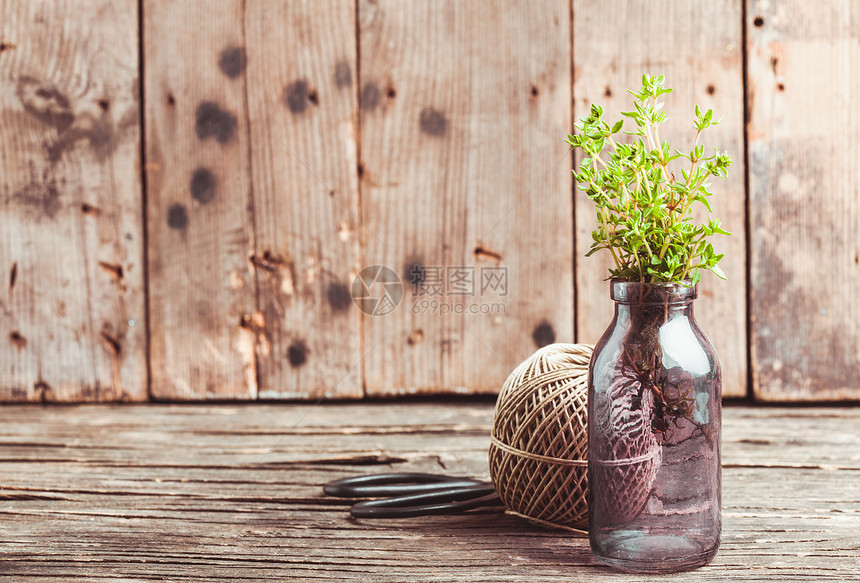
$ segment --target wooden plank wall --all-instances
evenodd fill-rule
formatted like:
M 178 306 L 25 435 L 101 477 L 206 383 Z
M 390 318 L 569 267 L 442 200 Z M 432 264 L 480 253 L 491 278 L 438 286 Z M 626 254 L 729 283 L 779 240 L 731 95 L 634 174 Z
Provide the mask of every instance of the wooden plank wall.
M 675 91 L 668 100 L 670 140 L 688 142 L 693 103 L 713 108 L 726 117 L 707 139 L 735 156 L 730 181 L 719 184 L 715 212 L 735 235 L 719 242 L 729 283 L 705 279 L 696 312 L 722 357 L 725 394 L 775 401 L 860 399 L 860 314 L 852 292 L 860 286 L 860 215 L 855 140 L 860 124 L 850 100 L 858 93 L 858 7 L 844 0 L 819 2 L 593 0 L 438 2 L 368 0 L 315 3 L 253 0 L 88 2 L 84 8 L 67 0 L 22 3 L 0 0 L 0 266 L 8 277 L 0 289 L 0 401 L 52 401 L 174 399 L 337 398 L 439 392 L 495 392 L 511 368 L 538 346 L 553 341 L 595 342 L 612 315 L 600 258 L 584 259 L 594 214 L 587 201 L 573 194 L 571 155 L 562 140 L 591 102 L 603 103 L 614 118 L 643 72 L 664 73 Z
M 856 104 L 860 94 L 860 6 L 857 2 L 830 0 L 812 5 L 797 0 L 775 3 L 751 0 L 747 15 L 749 74 L 747 93 L 750 117 L 748 128 L 750 189 L 752 358 L 755 396 L 771 401 L 839 400 L 860 398 L 860 303 L 856 300 L 860 289 L 860 177 L 856 171 L 860 160 L 860 113 Z
M 0 213 L 0 265 L 4 274 L 0 297 L 0 399 L 6 401 L 70 401 L 141 400 L 147 398 L 146 323 L 143 250 L 144 236 L 140 159 L 140 122 L 138 12 L 135 3 L 92 0 L 83 11 L 76 2 L 18 2 L 0 1 Z

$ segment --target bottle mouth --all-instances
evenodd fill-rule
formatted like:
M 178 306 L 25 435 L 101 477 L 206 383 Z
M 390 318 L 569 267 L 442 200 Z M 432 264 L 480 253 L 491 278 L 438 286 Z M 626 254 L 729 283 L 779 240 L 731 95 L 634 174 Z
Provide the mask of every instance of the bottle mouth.
M 610 296 L 616 303 L 627 304 L 648 305 L 687 304 L 698 297 L 698 284 L 692 284 L 691 280 L 685 280 L 681 283 L 665 282 L 657 282 L 651 283 L 635 282 L 613 279 L 610 283 Z

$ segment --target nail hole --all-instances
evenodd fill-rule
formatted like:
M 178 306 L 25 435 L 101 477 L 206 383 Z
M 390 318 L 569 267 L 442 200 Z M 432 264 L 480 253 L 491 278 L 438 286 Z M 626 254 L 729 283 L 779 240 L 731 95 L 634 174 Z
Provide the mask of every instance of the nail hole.
M 85 202 L 86 203 L 82 203 L 81 208 L 82 213 L 93 216 L 99 216 L 101 212 L 99 208 Z
M 760 16 L 756 16 L 753 22 L 756 27 L 762 27 L 764 24 L 764 19 Z
M 318 95 L 316 90 L 310 90 L 307 97 L 309 102 L 313 104 L 313 105 L 317 105 L 319 104 L 319 100 Z
M 172 93 L 168 93 L 167 98 L 167 103 L 170 107 L 175 105 L 175 99 Z
M 109 101 L 108 101 L 104 99 L 98 101 L 98 105 L 101 110 L 105 112 L 107 112 L 108 111 L 110 106 Z
M 783 83 L 779 83 L 777 86 L 777 89 L 781 92 L 785 90 L 785 86 Z
M 711 84 L 707 86 L 706 90 L 709 95 L 713 95 L 715 93 L 715 89 L 714 85 Z
M 17 330 L 11 332 L 9 336 L 11 343 L 17 348 L 15 349 L 21 350 L 27 346 L 27 340 Z
M 536 86 L 532 86 L 531 89 L 531 95 L 536 97 L 537 96 L 539 95 L 539 90 Z
M 503 258 L 501 254 L 495 251 L 486 248 L 479 244 L 474 250 L 474 255 L 477 257 L 487 257 L 495 260 L 500 262 Z
M 604 96 L 608 98 L 612 96 L 612 91 L 610 87 L 608 86 L 607 85 L 604 92 Z
M 550 323 L 546 320 L 543 320 L 539 325 L 534 328 L 532 335 L 533 341 L 538 348 L 554 343 L 556 338 L 554 329 Z
M 387 91 L 386 89 L 386 94 L 388 98 L 392 98 L 396 97 L 396 91 L 394 87 L 388 87 Z
M 309 349 L 303 340 L 295 340 L 288 348 L 287 355 L 290 365 L 294 368 L 300 367 L 308 361 Z
M 121 352 L 121 346 L 119 340 L 107 332 L 103 330 L 100 335 L 104 342 L 104 345 L 108 352 L 114 355 L 119 355 Z
M 112 279 L 116 281 L 120 281 L 123 279 L 124 275 L 122 266 L 118 264 L 114 264 L 102 261 L 99 261 L 98 264 L 103 270 L 109 274 Z

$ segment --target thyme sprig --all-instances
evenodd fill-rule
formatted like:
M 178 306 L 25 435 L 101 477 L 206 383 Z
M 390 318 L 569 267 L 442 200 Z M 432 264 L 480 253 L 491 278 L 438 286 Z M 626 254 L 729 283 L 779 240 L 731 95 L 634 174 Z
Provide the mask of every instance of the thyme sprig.
M 589 115 L 574 125 L 579 132 L 566 138 L 572 149 L 582 149 L 584 156 L 575 175 L 578 186 L 595 203 L 598 225 L 592 234 L 593 241 L 587 257 L 601 249 L 609 249 L 615 265 L 610 270 L 610 277 L 629 281 L 681 283 L 688 279 L 695 285 L 701 278 L 701 270 L 705 268 L 724 280 L 725 275 L 718 265 L 724 254 L 717 254 L 708 238 L 715 234 L 730 235 L 711 214 L 709 177 L 727 178 L 731 158 L 728 153 L 716 151 L 708 157 L 699 143 L 701 134 L 720 120 L 713 120 L 713 111 L 695 107 L 695 139 L 689 154 L 671 148 L 668 141 L 660 141 L 659 126 L 667 119 L 660 96 L 670 93 L 672 89 L 663 87 L 664 76 L 643 76 L 641 89 L 636 92 L 628 90 L 634 97 L 634 110 L 621 114 L 635 123 L 635 130 L 622 132 L 636 137 L 630 144 L 613 138 L 623 129 L 623 119 L 610 126 L 603 118 L 603 108 L 592 104 Z M 702 204 L 708 211 L 707 223 L 696 224 L 693 217 L 694 204 Z

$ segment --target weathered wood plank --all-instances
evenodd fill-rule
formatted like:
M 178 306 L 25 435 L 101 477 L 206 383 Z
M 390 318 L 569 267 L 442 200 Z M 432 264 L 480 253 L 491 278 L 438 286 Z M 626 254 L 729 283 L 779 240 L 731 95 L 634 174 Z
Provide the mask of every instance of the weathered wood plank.
M 694 104 L 713 109 L 725 120 L 702 136 L 706 149 L 714 145 L 731 153 L 734 160 L 728 181 L 714 181 L 713 212 L 734 236 L 714 239 L 714 247 L 727 255 L 720 264 L 730 280 L 726 283 L 706 273 L 695 308 L 698 322 L 714 344 L 722 364 L 724 396 L 739 397 L 747 395 L 746 253 L 744 176 L 742 27 L 741 0 L 698 0 L 686 2 L 632 0 L 621 2 L 605 2 L 598 0 L 575 0 L 573 4 L 574 30 L 574 118 L 584 117 L 593 102 L 604 105 L 607 120 L 620 119 L 620 111 L 629 111 L 631 98 L 626 89 L 639 89 L 642 74 L 664 74 L 673 93 L 665 97 L 668 119 L 660 135 L 681 150 L 691 147 L 695 131 L 692 126 Z M 575 197 L 577 255 L 576 260 L 578 342 L 596 343 L 611 319 L 613 309 L 605 280 L 611 260 L 608 254 L 582 258 L 592 242 L 591 235 L 595 223 L 593 203 L 578 191 Z
M 362 397 L 360 314 L 350 296 L 351 282 L 360 269 L 359 246 L 362 231 L 359 216 L 357 157 L 357 95 L 355 1 L 341 0 L 334 2 L 255 2 L 246 4 L 248 111 L 250 118 L 250 162 L 256 225 L 255 267 L 262 318 L 259 322 L 258 366 L 261 398 Z
M 11 579 L 145 581 L 155 578 L 183 581 L 247 579 L 465 581 L 525 581 L 566 580 L 573 571 L 586 580 L 629 581 L 629 575 L 616 574 L 594 564 L 585 539 L 538 529 L 500 513 L 376 522 L 348 520 L 345 502 L 322 497 L 319 485 L 337 477 L 392 469 L 430 471 L 487 478 L 486 456 L 493 405 L 489 400 L 453 403 L 385 403 L 314 406 L 309 405 L 161 406 L 80 406 L 69 408 L 4 407 L 0 414 L 0 510 L 5 528 L 0 576 Z M 684 581 L 856 581 L 860 573 L 860 507 L 855 488 L 858 461 L 855 444 L 860 437 L 860 409 L 728 408 L 724 416 L 724 531 L 722 548 L 711 566 L 683 575 Z M 359 466 L 352 464 L 360 452 L 403 460 Z M 640 581 L 659 581 L 666 577 L 636 576 Z M 283 464 L 303 457 L 307 464 Z
M 143 0 L 144 27 L 146 166 L 152 389 L 153 397 L 174 399 L 251 398 L 257 396 L 255 324 L 258 320 L 253 265 L 250 259 L 254 250 L 254 217 L 250 184 L 248 121 L 243 49 L 245 42 L 243 1 L 220 2 L 215 10 L 205 2 L 172 2 L 168 0 Z
M 858 156 L 857 139 L 860 134 L 860 116 L 854 104 L 860 93 L 860 45 L 856 42 L 860 11 L 856 3 L 831 1 L 810 4 L 796 1 L 775 3 L 750 0 L 747 12 L 749 69 L 748 98 L 750 117 L 748 128 L 750 168 L 751 282 L 752 341 L 755 397 L 770 401 L 795 401 L 860 399 L 860 307 L 856 297 L 860 282 L 860 180 L 856 171 Z
M 568 1 L 539 2 L 441 2 L 363 1 L 359 3 L 361 95 L 362 218 L 364 223 L 364 265 L 383 264 L 399 274 L 403 287 L 403 300 L 392 313 L 364 318 L 365 390 L 372 395 L 439 392 L 496 392 L 510 371 L 539 345 L 573 339 L 572 209 L 569 158 L 562 140 L 570 124 L 570 38 Z
M 142 208 L 140 170 L 140 131 L 137 5 L 95 0 L 83 8 L 71 2 L 0 2 L 0 261 L 0 401 L 74 401 L 139 400 L 147 397 Z

